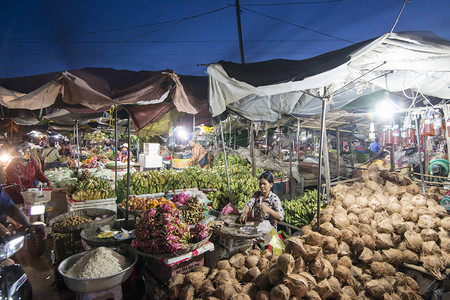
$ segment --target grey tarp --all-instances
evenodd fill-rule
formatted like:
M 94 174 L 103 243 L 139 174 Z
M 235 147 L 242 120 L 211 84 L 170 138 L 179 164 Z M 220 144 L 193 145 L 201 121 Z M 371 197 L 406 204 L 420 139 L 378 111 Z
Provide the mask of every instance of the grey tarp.
M 288 115 L 305 116 L 320 113 L 321 101 L 318 97 L 330 97 L 332 101 L 328 109 L 338 108 L 362 96 L 384 89 L 390 92 L 400 92 L 410 89 L 431 96 L 448 99 L 450 94 L 450 42 L 428 33 L 389 33 L 377 38 L 303 61 L 275 60 L 242 65 L 228 62 L 221 62 L 209 65 L 207 71 L 209 75 L 209 99 L 212 115 L 217 116 L 228 108 L 253 121 L 274 121 L 283 114 Z

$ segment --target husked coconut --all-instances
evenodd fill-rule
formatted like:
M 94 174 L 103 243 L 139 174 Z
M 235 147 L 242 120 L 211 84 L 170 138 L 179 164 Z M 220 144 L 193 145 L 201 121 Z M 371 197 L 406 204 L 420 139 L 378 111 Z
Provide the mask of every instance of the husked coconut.
M 342 230 L 343 229 L 348 228 L 350 225 L 350 223 L 348 219 L 347 218 L 347 214 L 345 213 L 341 213 L 333 216 L 332 220 L 332 224 L 337 228 Z
M 356 266 L 351 266 L 351 269 L 350 267 L 352 277 L 357 278 L 355 279 L 359 279 L 362 275 L 362 269 Z
M 323 249 L 328 252 L 335 253 L 337 252 L 338 244 L 337 240 L 333 237 L 329 236 L 325 236 L 323 239 Z
M 365 247 L 363 251 L 361 253 L 358 259 L 367 264 L 370 264 L 373 260 L 374 254 L 373 256 L 373 251 L 366 247 Z
M 322 300 L 322 299 L 319 294 L 315 291 L 313 290 L 309 290 L 311 291 L 308 291 L 304 298 L 304 299 L 309 300 Z
M 258 291 L 258 292 L 255 297 L 255 300 L 270 300 L 270 293 L 267 291 Z
M 308 288 L 311 289 L 315 289 L 317 285 L 317 283 L 314 277 L 308 272 L 301 272 L 299 275 L 303 277 L 307 280 Z
M 374 262 L 382 262 L 383 260 L 383 259 L 382 255 L 380 251 L 373 251 L 374 256 L 373 259 Z
M 260 270 L 256 267 L 251 267 L 248 272 L 244 275 L 243 280 L 245 282 L 253 282 L 256 278 L 257 276 L 261 274 Z
M 306 271 L 306 265 L 304 261 L 301 257 L 300 257 L 296 259 L 295 262 L 294 268 L 292 272 L 295 273 L 299 273 L 304 271 L 305 269 Z
M 268 271 L 270 264 L 268 259 L 264 257 L 261 257 L 259 260 L 257 267 L 261 270 L 260 271 L 264 273 Z
M 415 184 L 411 184 L 406 187 L 406 192 L 413 195 L 416 195 L 420 193 L 420 188 Z
M 450 232 L 450 216 L 448 217 L 446 217 L 441 220 L 441 225 L 442 227 L 446 232 Z
M 214 293 L 214 295 L 220 299 L 228 300 L 237 292 L 232 284 L 225 284 L 220 286 L 219 286 Z
M 192 273 L 188 273 L 184 278 L 183 284 L 186 286 L 187 285 L 192 285 L 196 291 L 197 290 L 200 288 L 200 287 L 202 283 L 205 278 L 205 275 L 201 272 L 190 272 Z
M 380 233 L 388 233 L 388 234 L 393 232 L 394 230 L 392 222 L 389 218 L 384 218 L 378 222 L 377 227 L 377 231 Z
M 423 240 L 420 234 L 410 230 L 407 230 L 404 235 L 408 249 L 409 249 L 418 253 L 420 253 L 420 252 L 422 248 Z
M 213 280 L 213 281 L 216 286 L 221 285 L 222 285 L 229 282 L 231 279 L 229 275 L 228 271 L 224 270 L 221 270 L 217 272 Z
M 419 218 L 418 222 L 418 226 L 421 228 L 434 228 L 436 227 L 436 223 L 435 218 L 429 215 L 421 215 Z
M 408 249 L 402 251 L 403 257 L 404 262 L 407 263 L 411 264 L 415 264 L 419 263 L 420 260 L 418 254 Z
M 282 281 L 283 277 L 283 273 L 276 267 L 270 269 L 268 274 L 269 276 L 269 281 L 271 284 L 272 285 L 276 285 L 280 283 Z
M 441 255 L 441 250 L 439 246 L 433 241 L 427 241 L 422 244 L 422 255 Z
M 253 249 L 249 251 L 249 255 L 254 255 L 260 257 L 262 256 L 262 252 L 260 250 L 256 249 Z
M 350 245 L 353 239 L 354 235 L 352 231 L 348 229 L 345 229 L 341 230 L 341 240 Z
M 294 259 L 300 257 L 306 253 L 305 245 L 304 245 L 302 240 L 300 238 L 296 237 L 291 237 L 286 240 L 285 247 L 285 253 L 289 253 L 289 254 L 293 255 Z
M 332 297 L 337 297 L 337 296 L 341 291 L 341 285 L 338 279 L 333 276 L 331 276 L 331 277 L 327 279 L 332 293 Z
M 324 238 L 320 233 L 316 232 L 313 232 L 311 233 L 305 237 L 305 241 L 308 245 L 322 247 L 323 243 L 323 238 Z
M 357 225 L 359 222 L 358 216 L 353 213 L 348 213 L 347 218 L 349 221 L 351 225 Z
M 338 248 L 337 252 L 339 256 L 345 256 L 350 255 L 351 251 L 350 252 L 350 247 L 346 242 L 342 241 L 341 241 L 338 247 Z
M 248 295 L 240 293 L 241 294 L 237 294 L 233 296 L 232 296 L 230 300 L 251 300 L 251 299 Z
M 393 247 L 394 246 L 392 240 L 391 234 L 384 233 L 380 233 L 376 235 L 376 241 L 375 239 L 376 246 L 380 249 L 389 249 Z
M 259 261 L 259 257 L 255 255 L 249 255 L 245 257 L 245 266 L 250 269 L 251 268 L 256 267 Z
M 352 267 L 352 263 L 351 259 L 347 256 L 344 256 L 340 258 L 338 262 L 338 265 L 342 265 L 347 267 L 350 268 Z
M 283 272 L 283 274 L 287 276 L 291 274 L 294 268 L 295 264 L 295 260 L 292 255 L 285 253 L 281 255 L 280 255 L 277 261 L 277 265 L 279 269 Z
M 265 273 L 261 273 L 255 278 L 254 283 L 258 286 L 259 290 L 269 290 L 270 288 L 270 282 L 268 276 L 269 275 Z
M 209 279 L 206 279 L 202 284 L 200 288 L 199 289 L 198 294 L 202 296 L 203 297 L 207 297 L 212 295 L 215 291 L 215 289 L 212 283 Z
M 342 283 L 346 283 L 349 284 L 351 279 L 351 272 L 349 268 L 347 267 L 338 265 L 334 272 L 334 276 Z
M 248 271 L 249 269 L 247 267 L 243 266 L 241 268 L 237 269 L 236 270 L 236 279 L 240 280 L 238 281 L 243 281 L 245 275 Z
M 329 261 L 334 268 L 337 266 L 338 260 L 338 255 L 333 253 L 328 254 L 324 255 L 324 258 Z
M 223 260 L 219 261 L 216 267 L 219 270 L 230 270 L 232 268 L 230 264 L 229 260 Z
M 232 266 L 236 268 L 239 268 L 244 266 L 245 264 L 245 256 L 239 252 L 231 257 L 229 261 Z
M 290 292 L 289 288 L 284 285 L 280 284 L 271 289 L 270 294 L 270 299 L 273 300 L 289 300 L 290 296 Z
M 302 256 L 305 261 L 305 262 L 309 262 L 313 260 L 318 256 L 322 254 L 322 248 L 320 247 L 314 246 L 304 245 L 304 248 L 306 251 Z
M 359 224 L 358 227 L 359 227 L 361 238 L 364 235 L 368 235 L 372 236 L 373 234 L 373 230 L 370 225 L 366 224 Z
M 370 265 L 370 269 L 373 276 L 373 277 L 378 278 L 382 276 L 386 273 L 385 264 L 382 262 L 372 262 Z
M 361 236 L 362 241 L 363 240 L 365 247 L 370 248 L 368 249 L 374 250 L 376 247 L 376 245 L 374 237 L 370 235 L 366 234 L 365 234 Z
M 185 285 L 180 292 L 179 299 L 186 300 L 191 300 L 194 298 L 195 290 L 193 286 L 191 285 Z
M 305 296 L 308 290 L 308 281 L 302 276 L 296 274 L 292 274 L 288 276 L 286 280 L 286 284 L 290 291 L 291 295 L 295 296 L 300 298 Z
M 351 249 L 355 251 L 357 253 L 361 253 L 363 250 L 365 246 L 365 244 L 361 237 L 356 237 L 352 240 L 351 245 Z
M 326 299 L 332 296 L 332 290 L 329 283 L 328 284 L 328 280 L 325 279 L 318 283 L 316 288 L 315 290 L 319 295 L 321 298 L 322 299 Z
M 386 250 L 382 250 L 383 259 L 387 262 L 394 265 L 398 266 L 403 265 L 403 255 L 402 251 L 395 249 L 390 249 Z
M 258 292 L 258 286 L 254 283 L 248 283 L 244 285 L 241 291 L 241 293 L 247 294 L 250 298 L 254 299 Z

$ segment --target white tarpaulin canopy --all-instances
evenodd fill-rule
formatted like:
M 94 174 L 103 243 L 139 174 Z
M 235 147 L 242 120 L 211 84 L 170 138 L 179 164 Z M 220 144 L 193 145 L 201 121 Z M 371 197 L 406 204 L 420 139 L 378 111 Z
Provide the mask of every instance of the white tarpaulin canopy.
M 410 90 L 426 95 L 446 99 L 450 99 L 450 42 L 427 32 L 418 33 L 388 33 L 378 38 L 302 61 L 284 60 L 274 60 L 243 65 L 229 62 L 221 62 L 209 65 L 207 71 L 209 75 L 209 101 L 212 114 L 216 116 L 229 109 L 253 121 L 266 121 L 273 122 L 282 115 L 306 116 L 320 113 L 321 105 L 321 97 L 330 99 L 329 110 L 338 108 L 362 96 L 383 90 L 394 93 Z

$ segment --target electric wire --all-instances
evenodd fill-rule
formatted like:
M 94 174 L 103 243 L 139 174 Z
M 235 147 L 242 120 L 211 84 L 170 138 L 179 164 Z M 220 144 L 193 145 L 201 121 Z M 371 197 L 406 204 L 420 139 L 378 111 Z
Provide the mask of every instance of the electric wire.
M 158 25 L 162 25 L 175 22 L 184 21 L 203 16 L 223 10 L 230 7 L 230 5 L 223 7 L 203 13 L 187 17 L 176 19 L 158 22 L 146 24 L 124 27 L 94 31 L 79 33 L 68 34 L 64 34 L 52 36 L 45 36 L 26 38 L 12 38 L 3 40 L 2 42 L 17 41 L 37 40 L 46 39 L 50 39 L 66 37 L 77 36 L 93 35 L 94 34 L 112 32 L 121 31 L 140 28 L 148 27 Z
M 301 28 L 305 30 L 309 31 L 322 35 L 336 39 L 352 44 L 355 42 L 345 39 L 329 34 L 316 30 L 300 25 L 291 22 L 275 17 L 247 8 L 243 7 L 241 7 L 241 9 L 247 11 L 275 20 L 291 25 L 297 27 Z
M 398 14 L 393 26 L 392 27 L 390 33 L 392 33 L 397 24 L 402 13 L 406 5 L 406 2 L 409 0 L 404 0 L 402 7 L 399 13 L 400 14 Z
M 263 4 L 259 4 L 255 3 L 249 4 L 240 4 L 241 8 L 243 6 L 274 6 L 293 5 L 297 5 L 320 4 L 331 3 L 342 2 L 342 0 L 328 0 L 326 1 L 318 1 L 304 2 L 306 1 L 298 2 L 289 2 L 281 3 Z

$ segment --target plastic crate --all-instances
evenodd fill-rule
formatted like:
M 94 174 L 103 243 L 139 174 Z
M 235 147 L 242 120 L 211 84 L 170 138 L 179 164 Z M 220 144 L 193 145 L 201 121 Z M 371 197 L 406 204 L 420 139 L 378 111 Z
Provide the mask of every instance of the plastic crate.
M 218 243 L 231 252 L 238 250 L 244 249 L 249 247 L 252 246 L 252 242 L 250 240 L 246 239 L 233 239 L 221 237 L 219 237 L 219 239 Z
M 113 210 L 113 211 L 117 212 L 117 206 L 116 202 L 117 198 L 109 198 L 107 199 L 90 200 L 82 201 L 73 201 L 69 199 L 67 199 L 68 209 L 68 211 L 72 211 L 89 208 L 97 208 Z

